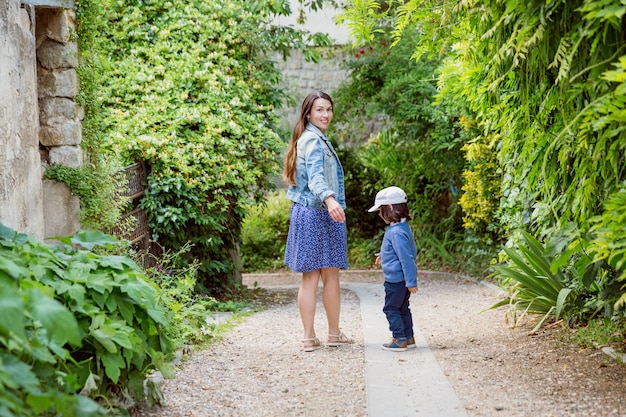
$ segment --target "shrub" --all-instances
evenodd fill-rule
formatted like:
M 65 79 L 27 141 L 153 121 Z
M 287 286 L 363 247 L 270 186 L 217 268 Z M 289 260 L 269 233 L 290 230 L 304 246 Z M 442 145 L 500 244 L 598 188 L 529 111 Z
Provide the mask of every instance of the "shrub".
M 248 272 L 264 272 L 284 269 L 284 253 L 289 225 L 291 201 L 286 198 L 284 193 L 274 193 L 268 195 L 266 202 L 252 208 L 242 225 L 242 259 L 244 270 Z
M 594 255 L 594 262 L 604 261 L 608 271 L 603 280 L 605 291 L 603 291 L 604 301 L 608 310 L 623 309 L 626 304 L 626 291 L 623 283 L 626 279 L 626 183 L 623 183 L 621 188 L 607 199 L 604 205 L 604 212 L 592 219 L 593 225 L 591 230 L 592 238 L 590 245 L 590 250 Z
M 0 324 L 0 391 L 3 407 L 11 413 L 24 416 L 50 414 L 92 416 L 103 414 L 102 409 L 87 398 L 98 399 L 113 407 L 128 408 L 145 400 L 143 382 L 148 372 L 158 368 L 167 376 L 173 375 L 168 359 L 172 350 L 172 344 L 166 333 L 169 325 L 166 312 L 159 302 L 159 289 L 147 280 L 138 266 L 130 258 L 114 255 L 96 254 L 96 247 L 109 247 L 117 242 L 99 232 L 82 232 L 70 238 L 57 238 L 66 245 L 54 246 L 41 243 L 29 236 L 17 233 L 0 225 L 0 314 L 3 318 Z
M 275 131 L 278 122 L 274 112 L 284 96 L 278 86 L 282 76 L 266 52 L 274 50 L 284 51 L 291 45 L 324 44 L 328 38 L 307 35 L 294 29 L 271 27 L 273 15 L 287 12 L 286 3 L 270 1 L 235 1 L 223 2 L 170 0 L 166 1 L 150 1 L 106 2 L 107 18 L 101 30 L 111 37 L 101 44 L 105 52 L 107 72 L 98 98 L 109 116 L 103 126 L 105 149 L 126 163 L 145 161 L 150 165 L 149 187 L 140 207 L 147 212 L 154 238 L 167 250 L 176 250 L 191 241 L 191 249 L 179 259 L 182 263 L 191 263 L 198 258 L 198 283 L 201 290 L 216 296 L 228 295 L 240 281 L 241 268 L 238 249 L 241 239 L 241 224 L 250 205 L 262 199 L 265 192 L 274 187 L 270 177 L 279 170 L 278 158 L 283 145 Z
M 434 243 L 463 240 L 462 218 L 458 205 L 458 192 L 461 185 L 461 174 L 464 162 L 461 150 L 464 138 L 462 130 L 458 129 L 455 106 L 435 106 L 437 91 L 435 75 L 439 60 L 425 57 L 416 61 L 412 56 L 419 34 L 412 32 L 402 42 L 390 47 L 391 42 L 380 32 L 370 44 L 358 49 L 354 57 L 345 63 L 351 74 L 334 95 L 336 106 L 336 117 L 332 130 L 346 146 L 354 146 L 350 151 L 354 158 L 346 158 L 346 191 L 357 203 L 348 200 L 348 210 L 358 210 L 349 219 L 355 218 L 357 222 L 348 225 L 351 235 L 358 238 L 373 239 L 382 227 L 377 218 L 366 213 L 377 191 L 391 185 L 401 186 L 407 193 L 412 216 L 412 227 L 419 236 L 425 237 L 421 243 L 425 246 Z M 365 142 L 356 140 L 365 118 L 376 118 L 384 114 L 387 122 Z M 437 256 L 443 253 L 439 248 L 424 247 L 422 255 Z M 460 247 L 452 244 L 451 249 Z
M 187 263 L 178 260 L 190 251 L 191 245 L 188 243 L 176 251 L 163 251 L 149 263 L 154 265 L 149 267 L 145 271 L 148 279 L 155 283 L 161 289 L 160 296 L 160 301 L 167 307 L 169 320 L 177 325 L 168 327 L 168 335 L 173 341 L 176 349 L 185 348 L 190 345 L 199 344 L 210 340 L 215 336 L 211 327 L 207 325 L 207 319 L 214 311 L 237 311 L 248 305 L 243 301 L 230 301 L 222 302 L 202 292 L 197 292 L 197 279 L 198 261 Z
M 527 233 L 522 232 L 523 241 L 519 243 L 517 250 L 504 247 L 504 251 L 510 260 L 507 265 L 494 266 L 495 274 L 502 277 L 504 286 L 508 288 L 509 294 L 508 298 L 496 304 L 492 308 L 509 304 L 514 325 L 518 320 L 519 314 L 536 314 L 542 316 L 534 329 L 538 328 L 546 321 L 552 319 L 557 320 L 562 316 L 569 320 L 576 319 L 583 309 L 584 304 L 581 297 L 582 285 L 574 271 L 569 270 L 570 274 L 565 273 L 563 266 L 569 263 L 572 253 L 561 249 L 569 245 L 566 237 L 554 238 L 544 245 Z

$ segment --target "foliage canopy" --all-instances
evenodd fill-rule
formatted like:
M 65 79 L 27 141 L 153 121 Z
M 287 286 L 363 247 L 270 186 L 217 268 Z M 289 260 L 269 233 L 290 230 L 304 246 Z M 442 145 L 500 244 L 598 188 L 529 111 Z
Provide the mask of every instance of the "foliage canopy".
M 264 1 L 255 2 L 243 1 L 217 2 L 172 0 L 164 2 L 156 1 L 107 1 L 103 6 L 106 18 L 99 30 L 108 35 L 100 39 L 103 72 L 102 87 L 97 98 L 107 116 L 102 124 L 104 150 L 124 162 L 146 161 L 150 164 L 149 189 L 140 206 L 148 213 L 150 226 L 159 243 L 167 249 L 179 249 L 189 242 L 192 246 L 186 254 L 188 263 L 199 258 L 200 283 L 214 293 L 228 292 L 240 279 L 241 269 L 238 250 L 241 232 L 241 224 L 250 202 L 262 200 L 265 191 L 274 187 L 269 176 L 277 172 L 282 143 L 276 132 L 276 117 L 274 111 L 281 103 L 283 96 L 278 86 L 281 76 L 267 52 L 276 51 L 286 53 L 290 47 L 306 48 L 308 44 L 328 45 L 328 38 L 317 34 L 312 35 L 292 28 L 278 28 L 271 25 L 272 16 L 289 12 L 288 2 Z M 309 51 L 311 60 L 317 57 Z
M 625 278 L 619 235 L 623 229 L 623 217 L 615 202 L 620 201 L 626 176 L 624 114 L 626 99 L 624 87 L 625 52 L 623 19 L 626 7 L 620 0 L 537 1 L 515 2 L 500 0 L 478 0 L 450 2 L 438 0 L 410 0 L 402 2 L 354 1 L 342 18 L 350 22 L 353 34 L 359 43 L 372 43 L 378 34 L 392 32 L 396 46 L 416 40 L 414 57 L 440 55 L 442 60 L 438 70 L 439 104 L 455 104 L 468 140 L 464 147 L 467 160 L 461 202 L 465 226 L 484 239 L 506 240 L 509 247 L 518 246 L 523 236 L 526 242 L 538 237 L 534 244 L 569 233 L 564 242 L 576 243 L 577 251 L 569 245 L 558 245 L 553 256 L 577 267 L 565 270 L 564 282 L 572 283 L 572 293 L 579 297 L 580 312 L 596 313 L 600 307 L 609 315 L 614 313 L 614 302 L 625 292 L 614 283 Z M 522 253 L 517 261 L 533 262 L 531 252 Z M 553 311 L 562 310 L 556 297 Z M 507 249 L 509 256 L 517 253 Z

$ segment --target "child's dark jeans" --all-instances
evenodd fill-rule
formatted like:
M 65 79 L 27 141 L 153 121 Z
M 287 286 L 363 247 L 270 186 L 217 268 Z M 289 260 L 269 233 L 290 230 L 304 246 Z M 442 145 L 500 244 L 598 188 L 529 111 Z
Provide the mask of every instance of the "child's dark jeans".
M 407 340 L 414 337 L 413 330 L 413 324 L 411 312 L 409 306 L 409 301 L 410 293 L 406 287 L 405 282 L 393 283 L 384 281 L 385 295 L 385 303 L 383 309 L 389 323 L 389 328 L 394 338 L 400 340 Z

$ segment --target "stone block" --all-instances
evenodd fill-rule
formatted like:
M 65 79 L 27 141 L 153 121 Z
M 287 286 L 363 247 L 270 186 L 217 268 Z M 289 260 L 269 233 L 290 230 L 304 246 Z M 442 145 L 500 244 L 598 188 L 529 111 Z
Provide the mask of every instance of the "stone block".
M 49 161 L 51 164 L 67 166 L 76 168 L 82 166 L 83 162 L 83 157 L 82 150 L 80 146 L 59 146 L 55 147 L 52 147 L 49 152 Z
M 34 27 L 33 17 L 34 19 L 34 6 L 24 5 L 24 7 L 20 9 L 19 14 L 19 18 L 18 23 L 22 30 L 28 32 L 32 32 L 32 28 Z M 30 13 L 33 13 L 33 16 L 31 17 Z
M 69 120 L 82 120 L 84 113 L 83 109 L 75 103 L 76 102 L 68 98 L 60 97 L 45 97 L 39 100 L 40 122 L 43 125 L 53 125 L 63 123 Z
M 287 68 L 290 70 L 301 70 L 303 67 L 303 62 L 292 59 L 291 59 L 286 63 Z
M 41 66 L 47 69 L 61 69 L 74 68 L 78 66 L 78 47 L 77 42 L 61 43 L 51 39 L 45 39 L 37 49 L 37 56 Z
M 82 138 L 82 128 L 80 122 L 72 121 L 66 119 L 65 123 L 60 123 L 52 125 L 41 125 L 39 133 L 39 140 L 42 145 L 47 146 L 65 146 L 80 145 Z
M 335 74 L 331 72 L 320 72 L 317 77 L 319 81 L 328 82 L 332 81 L 335 76 Z
M 44 220 L 45 226 L 44 231 L 45 237 L 73 235 L 80 230 L 80 222 L 78 214 L 80 204 L 78 196 L 74 195 L 65 183 L 58 182 L 51 180 L 43 180 L 43 202 Z
M 47 38 L 56 40 L 57 42 L 66 43 L 70 40 L 71 31 L 75 26 L 75 15 L 73 11 L 68 9 L 46 8 L 37 8 L 36 13 L 37 29 L 36 33 L 37 45 L 40 45 Z
M 78 77 L 76 71 L 73 69 L 69 69 L 58 71 L 55 70 L 51 71 L 41 67 L 38 67 L 38 74 L 39 97 L 58 97 L 75 98 L 78 93 Z
M 302 67 L 302 69 L 308 71 L 315 72 L 319 71 L 319 64 L 314 62 L 301 61 Z

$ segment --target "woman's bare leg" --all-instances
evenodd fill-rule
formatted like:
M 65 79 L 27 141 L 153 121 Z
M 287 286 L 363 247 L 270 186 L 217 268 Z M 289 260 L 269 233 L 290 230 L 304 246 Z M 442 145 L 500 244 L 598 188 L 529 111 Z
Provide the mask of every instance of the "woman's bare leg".
M 303 274 L 302 281 L 298 293 L 298 303 L 302 322 L 304 329 L 304 338 L 308 339 L 316 337 L 314 326 L 315 310 L 316 312 L 317 294 L 318 286 L 320 275 L 320 270 L 314 270 L 316 271 L 304 272 Z
M 323 301 L 328 323 L 328 333 L 338 335 L 340 332 L 339 326 L 340 314 L 341 292 L 339 280 L 339 268 L 321 268 L 321 275 L 324 286 L 323 287 Z

